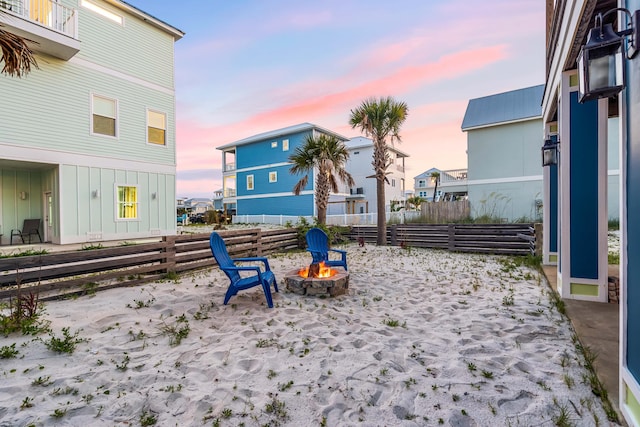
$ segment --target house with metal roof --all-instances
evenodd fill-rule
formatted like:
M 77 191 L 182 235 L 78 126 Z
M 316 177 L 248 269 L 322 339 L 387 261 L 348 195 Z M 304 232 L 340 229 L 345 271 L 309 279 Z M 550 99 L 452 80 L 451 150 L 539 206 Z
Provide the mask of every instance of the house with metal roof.
M 534 219 L 542 217 L 542 167 L 540 161 L 540 150 L 543 133 L 541 114 L 541 102 L 544 85 L 530 87 L 470 100 L 462 124 L 462 130 L 467 133 L 468 179 L 468 196 L 473 217 L 488 217 L 510 221 L 522 218 Z
M 468 194 L 467 179 L 468 169 L 443 170 L 436 168 L 431 168 L 414 177 L 414 194 L 422 198 L 427 201 L 452 201 L 466 199 Z M 437 177 L 434 173 L 438 173 Z

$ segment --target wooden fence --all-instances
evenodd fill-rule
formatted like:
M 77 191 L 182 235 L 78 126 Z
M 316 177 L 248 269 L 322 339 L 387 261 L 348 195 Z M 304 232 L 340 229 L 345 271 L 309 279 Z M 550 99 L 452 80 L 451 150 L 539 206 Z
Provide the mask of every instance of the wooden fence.
M 421 204 L 420 211 L 421 221 L 436 224 L 445 224 L 451 222 L 464 220 L 470 217 L 470 204 L 468 200 L 461 200 L 457 201 L 425 202 Z
M 67 295 L 79 295 L 110 288 L 129 286 L 165 279 L 170 272 L 180 273 L 216 266 L 209 248 L 209 233 L 191 235 L 168 236 L 157 242 L 100 249 L 63 252 L 21 257 L 0 258 L 0 300 L 15 296 L 19 283 L 21 291 L 37 293 L 44 300 Z M 397 224 L 387 228 L 387 240 L 390 245 L 446 249 L 452 251 L 520 255 L 525 255 L 533 252 L 539 254 L 541 243 L 541 224 Z M 248 229 L 220 232 L 232 257 L 251 256 L 264 256 L 274 252 L 300 248 L 297 228 L 273 230 Z M 377 234 L 375 226 L 353 226 L 349 234 L 352 240 L 362 239 L 366 242 L 375 243 Z
M 460 252 L 518 255 L 525 255 L 530 254 L 541 255 L 542 233 L 542 224 L 522 223 L 524 224 L 400 224 L 387 226 L 387 243 L 396 246 L 405 246 L 443 249 Z M 377 228 L 373 226 L 353 226 L 349 235 L 350 240 L 363 240 L 370 243 L 377 243 Z
M 22 257 L 0 258 L 0 300 L 16 295 L 18 282 L 22 291 L 37 293 L 44 299 L 70 294 L 80 294 L 117 287 L 130 286 L 163 279 L 171 272 L 179 273 L 213 266 L 216 264 L 209 247 L 209 234 L 195 234 L 191 235 L 167 236 L 158 242 L 82 251 L 64 252 Z M 263 256 L 274 252 L 295 249 L 299 246 L 297 229 L 266 230 L 253 229 L 231 231 L 220 231 L 220 235 L 224 238 L 231 257 L 252 256 Z

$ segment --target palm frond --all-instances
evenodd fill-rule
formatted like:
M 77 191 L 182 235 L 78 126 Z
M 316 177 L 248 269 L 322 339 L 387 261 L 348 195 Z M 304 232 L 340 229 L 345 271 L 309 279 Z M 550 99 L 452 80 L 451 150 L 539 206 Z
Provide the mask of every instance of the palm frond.
M 27 43 L 31 41 L 4 30 L 0 29 L 0 50 L 1 52 L 0 61 L 5 63 L 0 73 L 12 76 L 21 77 L 31 72 L 31 66 L 38 70 L 38 65 L 32 52 Z

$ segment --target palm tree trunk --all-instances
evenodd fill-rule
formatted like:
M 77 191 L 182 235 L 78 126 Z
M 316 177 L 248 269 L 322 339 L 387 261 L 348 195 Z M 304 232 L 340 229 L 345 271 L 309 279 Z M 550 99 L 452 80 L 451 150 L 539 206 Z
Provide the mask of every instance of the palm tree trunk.
M 385 185 L 384 176 L 376 176 L 377 194 L 377 246 L 386 246 L 387 241 L 386 236 L 386 222 L 385 199 Z

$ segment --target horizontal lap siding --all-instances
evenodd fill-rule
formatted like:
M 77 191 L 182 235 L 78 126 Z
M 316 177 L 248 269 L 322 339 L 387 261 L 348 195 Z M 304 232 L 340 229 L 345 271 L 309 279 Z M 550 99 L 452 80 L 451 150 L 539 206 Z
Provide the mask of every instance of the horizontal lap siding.
M 243 215 L 282 215 L 305 216 L 314 215 L 313 195 L 307 195 L 291 196 L 273 197 L 269 197 L 250 199 L 241 199 L 237 201 L 238 211 Z

